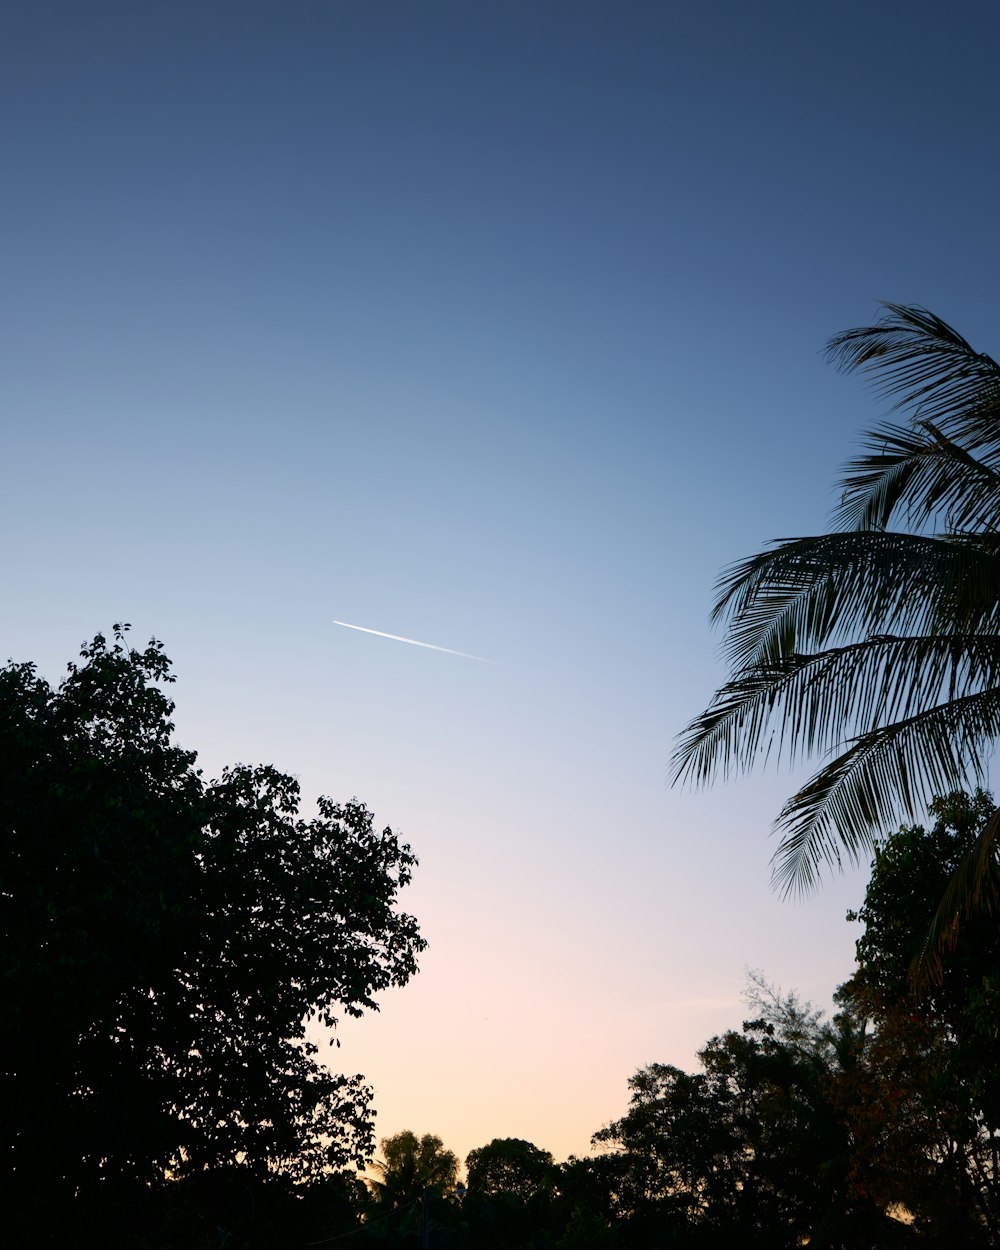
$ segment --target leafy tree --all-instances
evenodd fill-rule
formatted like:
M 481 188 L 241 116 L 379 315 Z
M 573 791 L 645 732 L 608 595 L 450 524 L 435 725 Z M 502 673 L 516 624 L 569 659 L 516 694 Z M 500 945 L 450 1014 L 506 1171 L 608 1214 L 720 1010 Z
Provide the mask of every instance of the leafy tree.
M 996 806 L 989 795 L 979 790 L 973 795 L 954 793 L 931 803 L 932 827 L 902 826 L 876 854 L 864 903 L 854 917 L 865 926 L 857 945 L 858 970 L 840 993 L 845 1004 L 857 1017 L 867 1017 L 875 1028 L 864 1061 L 838 1089 L 853 1133 L 852 1183 L 886 1203 L 902 1203 L 913 1215 L 916 1227 L 928 1237 L 948 1246 L 997 1244 L 1000 1239 L 1000 971 L 1000 940 L 993 917 L 980 913 L 969 921 L 965 941 L 942 957 L 939 980 L 917 1002 L 908 990 L 908 970 L 926 940 L 926 920 L 955 870 L 977 843 Z M 995 853 L 989 871 L 997 872 Z
M 675 758 L 675 777 L 702 781 L 773 755 L 792 759 L 818 752 L 827 758 L 819 772 L 788 800 L 777 821 L 784 835 L 775 856 L 775 877 L 787 888 L 810 886 L 824 860 L 839 865 L 843 852 L 856 861 L 902 813 L 913 820 L 935 793 L 969 787 L 983 774 L 983 751 L 1000 729 L 1000 365 L 976 351 L 952 328 L 922 308 L 888 304 L 878 324 L 839 335 L 829 345 L 829 357 L 842 368 L 874 371 L 879 390 L 909 415 L 882 422 L 867 433 L 861 454 L 848 464 L 832 533 L 784 540 L 724 572 L 712 618 L 726 622 L 730 677 L 682 737 Z M 1000 835 L 1000 814 L 993 815 L 965 866 L 963 898 L 975 898 L 986 847 Z
M 558 1167 L 555 1192 L 550 1221 L 558 1242 L 564 1238 L 570 1246 L 575 1241 L 582 1246 L 593 1240 L 598 1247 L 606 1243 L 623 1244 L 629 1205 L 624 1196 L 629 1189 L 633 1162 L 623 1153 L 608 1152 L 580 1158 L 572 1156 Z
M 630 1097 L 627 1115 L 595 1133 L 592 1144 L 616 1152 L 620 1170 L 614 1190 L 614 1215 L 646 1230 L 651 1238 L 664 1229 L 682 1229 L 694 1225 L 709 1208 L 713 1196 L 707 1191 L 705 1180 L 729 1169 L 729 1155 L 740 1147 L 729 1130 L 727 1108 L 717 1103 L 704 1073 L 689 1074 L 672 1065 L 653 1064 L 641 1069 L 629 1079 Z
M 670 1065 L 650 1065 L 629 1081 L 632 1092 L 628 1114 L 595 1135 L 594 1144 L 615 1149 L 622 1170 L 617 1199 L 620 1219 L 640 1233 L 636 1244 L 650 1244 L 669 1238 L 688 1246 L 740 1245 L 781 1248 L 805 1244 L 856 1250 L 882 1244 L 893 1228 L 869 1199 L 846 1190 L 849 1137 L 844 1118 L 829 1091 L 857 1039 L 847 1020 L 831 1026 L 793 997 L 772 996 L 760 1017 L 709 1041 L 699 1055 L 701 1071 L 690 1074 Z
M 390 829 L 378 833 L 364 804 L 320 799 L 313 818 L 299 816 L 299 785 L 271 767 L 233 766 L 214 782 L 204 780 L 193 753 L 176 746 L 166 685 L 174 679 L 160 642 L 135 650 L 117 625 L 111 645 L 99 634 L 54 689 L 26 662 L 0 668 L 0 751 L 5 765 L 0 794 L 0 1077 L 3 1101 L 0 1140 L 11 1195 L 6 1211 L 21 1211 L 33 1230 L 52 1226 L 61 1199 L 106 1210 L 175 1179 L 233 1167 L 252 1181 L 280 1171 L 304 1179 L 368 1156 L 372 1141 L 371 1093 L 361 1078 L 329 1072 L 305 1033 L 309 1019 L 334 1027 L 339 1013 L 360 1015 L 380 989 L 406 982 L 424 945 L 413 918 L 396 910 L 397 891 L 409 881 L 415 858 Z
M 547 1235 L 551 1220 L 556 1170 L 551 1154 L 522 1139 L 496 1139 L 470 1152 L 466 1160 L 468 1192 L 462 1208 L 466 1223 L 474 1234 L 476 1246 L 521 1246 L 548 1245 Z
M 526 1199 L 551 1187 L 554 1179 L 555 1169 L 552 1154 L 521 1138 L 494 1139 L 486 1145 L 470 1152 L 466 1160 L 467 1185 L 470 1194 L 478 1193 L 486 1195 L 509 1194 Z

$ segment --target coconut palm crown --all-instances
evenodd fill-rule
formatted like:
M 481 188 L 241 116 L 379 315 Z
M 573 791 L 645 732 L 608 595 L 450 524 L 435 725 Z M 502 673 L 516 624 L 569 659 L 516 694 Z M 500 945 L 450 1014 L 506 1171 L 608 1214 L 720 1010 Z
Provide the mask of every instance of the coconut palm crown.
M 843 370 L 867 370 L 880 394 L 895 401 L 889 417 L 864 435 L 861 454 L 847 464 L 831 533 L 778 540 L 761 553 L 731 566 L 721 576 L 711 619 L 726 625 L 724 652 L 731 674 L 704 712 L 681 734 L 672 765 L 673 780 L 700 784 L 771 758 L 790 762 L 820 755 L 824 766 L 785 804 L 775 824 L 782 838 L 773 861 L 774 882 L 786 892 L 812 888 L 823 865 L 859 860 L 902 816 L 917 820 L 934 796 L 983 782 L 989 748 L 1000 733 L 1000 365 L 974 349 L 952 328 L 922 307 L 885 304 L 877 324 L 839 334 L 828 343 L 828 358 Z M 989 821 L 964 883 L 981 883 L 1000 831 L 1000 813 Z

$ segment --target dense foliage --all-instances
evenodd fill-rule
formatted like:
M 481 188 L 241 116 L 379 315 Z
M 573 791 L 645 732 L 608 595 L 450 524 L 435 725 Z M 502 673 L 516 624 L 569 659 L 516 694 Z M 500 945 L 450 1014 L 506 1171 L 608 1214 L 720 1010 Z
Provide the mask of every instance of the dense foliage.
M 553 1180 L 553 1160 L 552 1155 L 521 1138 L 492 1139 L 487 1145 L 471 1151 L 466 1160 L 467 1186 L 470 1193 L 483 1195 L 512 1194 L 527 1198 L 551 1188 Z
M 95 1232 L 102 1211 L 141 1211 L 167 1182 L 204 1186 L 206 1175 L 237 1174 L 243 1186 L 279 1173 L 284 1182 L 322 1177 L 329 1168 L 365 1161 L 372 1145 L 371 1093 L 360 1076 L 338 1076 L 325 1067 L 305 1030 L 310 1019 L 334 1028 L 339 1012 L 355 1015 L 375 1005 L 373 995 L 412 976 L 423 943 L 413 918 L 396 910 L 397 893 L 409 880 L 415 857 L 390 829 L 378 833 L 365 806 L 321 799 L 312 818 L 300 817 L 298 783 L 272 768 L 237 765 L 208 783 L 172 736 L 169 663 L 158 641 L 136 651 L 118 626 L 112 644 L 99 635 L 55 689 L 25 662 L 0 669 L 0 832 L 0 1076 L 3 1100 L 0 1135 L 8 1213 L 38 1241 L 65 1217 Z
M 939 982 L 917 998 L 908 991 L 908 969 L 926 941 L 925 923 L 955 870 L 976 844 L 995 807 L 992 797 L 978 790 L 972 797 L 958 792 L 932 802 L 933 826 L 903 826 L 876 855 L 865 901 L 857 916 L 865 928 L 857 946 L 858 970 L 840 992 L 845 1007 L 870 1021 L 874 1032 L 866 1050 L 866 1062 L 839 1094 L 855 1107 L 855 1147 L 851 1164 L 855 1179 L 882 1203 L 898 1203 L 912 1213 L 916 1228 L 949 1244 L 996 1244 L 1000 1239 L 1000 1039 L 1000 938 L 995 917 L 981 912 L 968 921 L 955 948 L 943 957 Z M 985 868 L 991 877 L 997 873 L 995 854 Z
M 793 1247 L 806 1243 L 848 1247 L 878 1246 L 882 1212 L 849 1191 L 845 1181 L 850 1129 L 830 1095 L 835 1081 L 856 1048 L 852 1022 L 842 1019 L 828 1027 L 793 998 L 768 1003 L 764 1015 L 709 1041 L 700 1053 L 701 1070 L 691 1074 L 663 1064 L 644 1068 L 629 1082 L 632 1095 L 627 1115 L 595 1135 L 595 1144 L 614 1147 L 626 1165 L 616 1198 L 622 1216 L 646 1233 L 636 1244 L 654 1244 L 668 1232 L 682 1244 Z

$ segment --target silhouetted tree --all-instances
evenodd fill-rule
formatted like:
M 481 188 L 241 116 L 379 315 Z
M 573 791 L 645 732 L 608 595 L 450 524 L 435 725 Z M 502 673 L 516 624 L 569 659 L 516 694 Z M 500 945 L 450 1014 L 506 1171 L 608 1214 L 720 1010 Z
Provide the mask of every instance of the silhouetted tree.
M 253 1184 L 279 1170 L 293 1180 L 367 1158 L 373 1141 L 369 1091 L 360 1076 L 337 1076 L 318 1061 L 318 1048 L 305 1037 L 308 1019 L 333 1028 L 340 1012 L 358 1016 L 379 990 L 408 980 L 423 944 L 414 919 L 396 910 L 397 892 L 409 880 L 415 857 L 388 828 L 379 834 L 363 804 L 319 800 L 315 817 L 299 817 L 299 785 L 271 767 L 234 766 L 214 782 L 204 781 L 192 753 L 174 744 L 165 684 L 174 680 L 160 642 L 138 651 L 126 645 L 124 625 L 110 645 L 99 635 L 54 689 L 30 665 L 11 663 L 0 671 L 0 834 L 0 1074 L 3 1102 L 0 1130 L 8 1219 L 21 1212 L 35 1245 L 56 1225 L 61 1202 L 69 1202 L 82 1239 L 97 1224 L 79 1213 L 117 1210 L 119 1238 L 128 1194 L 141 1206 L 167 1177 L 202 1176 L 206 1169 L 236 1169 Z
M 857 944 L 858 970 L 840 993 L 846 1008 L 873 1026 L 864 1061 L 837 1088 L 852 1130 L 851 1180 L 854 1187 L 876 1197 L 884 1205 L 899 1203 L 911 1212 L 915 1227 L 932 1243 L 956 1247 L 1000 1245 L 1000 940 L 994 915 L 972 916 L 956 949 L 943 955 L 940 980 L 916 1001 L 909 990 L 908 971 L 926 939 L 926 924 L 955 870 L 976 846 L 995 808 L 992 797 L 980 791 L 971 796 L 956 792 L 931 803 L 932 827 L 903 826 L 876 854 L 864 903 L 855 917 L 866 926 Z M 992 851 L 986 872 L 997 875 L 996 854 Z
M 368 1231 L 380 1243 L 398 1247 L 422 1245 L 425 1237 L 434 1247 L 450 1240 L 450 1227 L 458 1221 L 450 1202 L 457 1183 L 459 1163 L 457 1155 L 444 1147 L 442 1140 L 434 1134 L 425 1134 L 418 1138 L 412 1131 L 405 1130 L 380 1141 L 381 1157 L 371 1161 L 370 1168 L 376 1174 L 367 1178 L 370 1194 Z
M 541 1244 L 550 1227 L 556 1170 L 551 1154 L 522 1139 L 496 1139 L 470 1152 L 466 1160 L 468 1193 L 463 1206 L 466 1222 L 475 1232 L 478 1246 L 517 1245 L 525 1247 Z
M 470 1152 L 466 1160 L 467 1187 L 470 1194 L 511 1194 L 525 1199 L 552 1187 L 555 1171 L 552 1154 L 520 1138 L 493 1139 L 486 1145 Z
M 830 1093 L 842 1060 L 851 1053 L 845 1033 L 852 1028 L 846 1021 L 831 1027 L 792 996 L 761 1002 L 762 1016 L 709 1041 L 699 1054 L 701 1070 L 691 1074 L 672 1066 L 654 1064 L 639 1071 L 629 1082 L 632 1092 L 628 1114 L 595 1134 L 594 1144 L 615 1150 L 620 1172 L 614 1204 L 633 1244 L 654 1244 L 669 1240 L 683 1246 L 795 1247 L 804 1244 L 849 1250 L 882 1246 L 894 1230 L 881 1209 L 858 1194 L 849 1194 L 846 1180 L 850 1142 L 845 1118 Z
M 457 1182 L 459 1163 L 457 1155 L 445 1148 L 441 1139 L 433 1134 L 425 1134 L 419 1138 L 411 1131 L 405 1130 L 392 1136 L 382 1139 L 380 1145 L 382 1157 L 373 1160 L 370 1165 L 376 1174 L 369 1182 L 373 1195 L 380 1206 L 396 1208 L 410 1204 L 421 1197 L 424 1190 L 433 1188 L 441 1192 L 453 1190 Z

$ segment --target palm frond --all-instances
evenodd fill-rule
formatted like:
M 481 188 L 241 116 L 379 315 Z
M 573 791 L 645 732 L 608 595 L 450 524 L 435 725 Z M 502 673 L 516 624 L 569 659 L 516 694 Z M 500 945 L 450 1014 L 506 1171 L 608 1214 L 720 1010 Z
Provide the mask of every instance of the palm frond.
M 871 531 L 782 540 L 766 551 L 729 567 L 719 580 L 712 619 L 729 625 L 723 651 L 732 668 L 741 671 L 759 664 L 771 664 L 798 652 L 820 649 L 863 632 L 875 634 L 943 632 L 956 629 L 966 633 L 1000 630 L 1000 544 L 992 547 L 942 537 Z
M 834 533 L 783 540 L 723 571 L 711 620 L 725 625 L 723 649 L 730 675 L 707 709 L 681 734 L 672 764 L 673 779 L 701 782 L 771 757 L 792 762 L 808 753 L 838 753 L 785 806 L 775 826 L 783 837 L 773 861 L 775 881 L 787 891 L 814 885 L 821 865 L 859 856 L 902 812 L 913 819 L 934 795 L 956 789 L 982 776 L 981 750 L 1000 735 L 1000 365 L 974 348 L 949 325 L 923 308 L 886 303 L 878 324 L 837 335 L 828 345 L 828 356 L 840 369 L 868 371 L 879 394 L 891 400 L 896 416 L 872 429 L 845 471 Z M 938 925 L 949 934 L 959 901 L 983 894 L 989 879 L 982 856 L 957 881 Z
M 838 527 L 851 530 L 887 529 L 896 512 L 902 512 L 907 523 L 923 527 L 936 518 L 949 532 L 970 528 L 995 532 L 1000 530 L 1000 474 L 995 466 L 970 454 L 929 421 L 918 422 L 911 429 L 884 422 L 865 435 L 862 445 L 868 452 L 848 463 L 842 485 L 842 498 L 834 517 Z
M 787 831 L 773 859 L 773 879 L 785 894 L 814 888 L 822 862 L 840 865 L 840 852 L 830 853 L 840 843 L 852 861 L 873 848 L 875 837 L 901 816 L 915 819 L 933 797 L 980 782 L 983 775 L 981 745 L 1000 735 L 1000 689 L 994 688 L 948 701 L 860 736 L 847 750 L 826 766 L 784 805 L 775 829 Z
M 827 347 L 827 358 L 843 371 L 864 370 L 874 373 L 876 393 L 896 400 L 895 409 L 919 408 L 919 418 L 933 423 L 969 450 L 1000 444 L 1000 367 L 991 357 L 977 352 L 956 330 L 924 308 L 886 302 L 884 314 L 874 326 L 850 330 L 833 337 Z
M 893 721 L 908 719 L 946 699 L 962 698 L 1000 684 L 1000 635 L 930 635 L 914 636 L 883 635 L 813 654 L 797 654 L 772 663 L 755 665 L 722 686 L 707 709 L 681 735 L 672 763 L 672 780 L 703 784 L 721 767 L 725 776 L 732 770 L 746 770 L 759 760 L 769 758 L 794 764 L 804 755 L 838 746 L 849 732 L 866 735 Z

